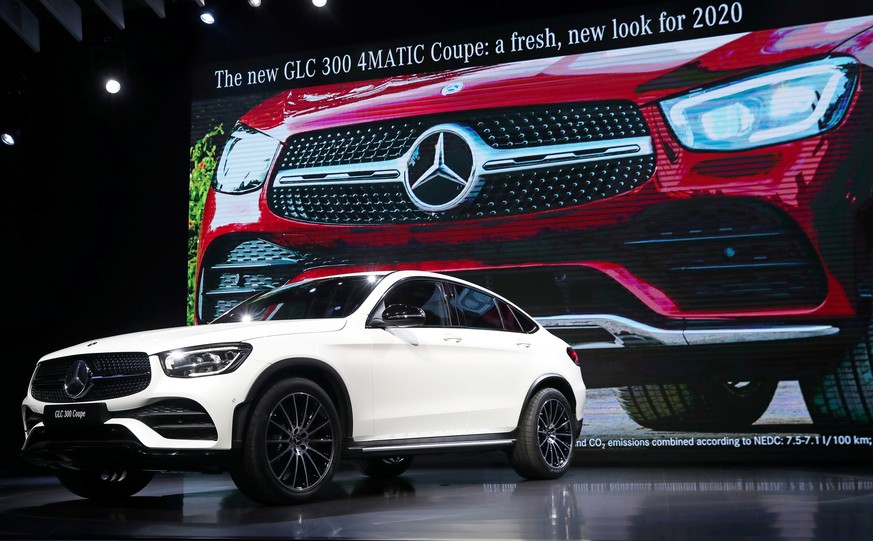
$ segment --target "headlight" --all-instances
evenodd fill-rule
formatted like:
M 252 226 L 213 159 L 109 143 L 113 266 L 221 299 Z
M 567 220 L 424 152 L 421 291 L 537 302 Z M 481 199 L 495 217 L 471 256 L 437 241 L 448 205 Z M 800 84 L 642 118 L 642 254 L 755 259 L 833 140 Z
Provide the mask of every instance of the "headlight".
M 237 368 L 251 352 L 251 346 L 247 344 L 217 344 L 206 346 L 169 351 L 158 354 L 164 372 L 171 377 L 198 377 L 230 372 Z
M 661 106 L 665 116 L 680 142 L 688 148 L 706 150 L 741 150 L 794 140 L 819 134 L 837 125 L 845 115 L 858 79 L 858 64 L 853 58 L 835 57 L 792 66 L 719 86 L 696 90 L 686 95 L 663 101 Z
M 280 143 L 274 139 L 252 129 L 239 125 L 232 133 L 223 150 L 216 171 L 213 186 L 215 190 L 227 193 L 244 193 L 258 188 L 264 183 Z

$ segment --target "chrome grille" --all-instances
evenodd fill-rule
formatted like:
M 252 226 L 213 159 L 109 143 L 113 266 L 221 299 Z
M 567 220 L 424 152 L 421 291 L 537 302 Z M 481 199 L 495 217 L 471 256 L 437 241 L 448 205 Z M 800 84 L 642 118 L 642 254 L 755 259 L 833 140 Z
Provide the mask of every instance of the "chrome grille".
M 383 123 L 345 129 L 326 130 L 289 138 L 281 156 L 279 166 L 284 169 L 345 165 L 397 158 L 410 148 L 414 141 L 424 131 L 425 126 L 421 121 L 415 122 L 394 121 L 390 123 Z
M 654 155 L 594 162 L 487 176 L 477 197 L 468 205 L 449 211 L 437 213 L 425 212 L 416 207 L 409 198 L 402 184 L 397 182 L 316 184 L 275 187 L 271 191 L 271 206 L 279 215 L 296 220 L 333 224 L 419 223 L 464 220 L 488 217 L 509 216 L 574 206 L 614 196 L 640 186 L 654 174 L 655 164 Z
M 605 102 L 600 103 L 560 104 L 539 108 L 510 110 L 476 116 L 476 122 L 472 126 L 484 141 L 494 148 L 501 149 L 523 146 L 540 146 L 609 140 L 649 135 L 648 127 L 636 105 L 628 102 Z
M 630 102 L 610 102 L 557 104 L 489 111 L 469 111 L 453 114 L 367 124 L 344 128 L 324 130 L 293 136 L 288 140 L 280 158 L 279 167 L 285 169 L 361 164 L 398 158 L 411 148 L 414 141 L 430 126 L 441 123 L 455 123 L 468 126 L 486 143 L 497 150 L 523 146 L 541 146 L 609 140 L 649 135 L 648 127 L 638 107 Z
M 44 402 L 59 403 L 103 400 L 127 396 L 144 390 L 150 384 L 151 374 L 148 356 L 144 353 L 109 353 L 74 356 L 44 361 L 37 366 L 31 389 L 32 394 L 36 399 Z M 82 396 L 73 400 L 64 391 L 64 382 L 66 373 L 77 359 L 86 361 L 92 372 L 93 387 Z
M 277 215 L 300 221 L 330 224 L 374 224 L 439 222 L 514 215 L 575 206 L 620 194 L 638 187 L 654 174 L 655 161 L 647 124 L 637 106 L 630 102 L 595 102 L 481 111 L 472 111 L 332 129 L 292 136 L 286 143 L 268 193 L 269 206 Z M 415 142 L 437 125 L 465 131 L 480 161 L 469 200 L 455 208 L 433 213 L 419 208 L 410 197 L 402 177 Z

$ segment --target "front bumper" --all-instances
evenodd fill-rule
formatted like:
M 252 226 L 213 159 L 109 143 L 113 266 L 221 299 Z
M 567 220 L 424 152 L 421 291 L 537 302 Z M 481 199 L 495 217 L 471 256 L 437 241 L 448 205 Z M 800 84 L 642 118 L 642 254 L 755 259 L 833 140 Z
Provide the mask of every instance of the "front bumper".
M 775 381 L 796 380 L 818 376 L 831 367 L 852 340 L 854 320 L 847 320 L 839 332 L 823 336 L 793 339 L 755 342 L 743 341 L 732 343 L 672 346 L 639 344 L 634 346 L 579 349 L 580 364 L 588 389 L 644 385 L 736 381 Z M 569 339 L 573 337 L 554 330 L 558 336 Z M 837 327 L 822 326 L 833 330 Z
M 214 470 L 213 458 L 226 455 L 233 448 L 233 422 L 238 406 L 246 401 L 246 392 L 262 365 L 252 358 L 231 373 L 198 378 L 172 378 L 165 375 L 160 367 L 157 356 L 142 353 L 126 354 L 97 352 L 44 360 L 38 365 L 27 396 L 21 406 L 26 439 L 22 449 L 22 458 L 36 464 L 70 467 L 85 467 L 106 460 L 133 461 L 155 470 L 170 470 L 190 464 L 197 470 L 199 457 L 203 459 L 203 470 Z M 64 375 L 72 364 L 85 358 L 92 369 L 92 386 L 80 400 L 73 400 L 64 395 Z M 79 410 L 87 413 L 77 421 Z M 48 413 L 61 419 L 47 418 Z
M 646 198 L 650 206 L 617 224 L 595 230 L 574 229 L 569 216 L 563 228 L 549 228 L 527 238 L 497 242 L 487 239 L 449 237 L 428 243 L 413 240 L 398 246 L 386 245 L 375 247 L 366 242 L 333 247 L 311 244 L 295 244 L 279 233 L 229 234 L 212 243 L 202 259 L 199 296 L 200 320 L 210 320 L 246 297 L 289 281 L 308 271 L 338 267 L 365 268 L 419 268 L 452 273 L 481 284 L 512 299 L 537 318 L 572 314 L 609 313 L 652 323 L 669 318 L 723 318 L 736 314 L 769 313 L 797 314 L 817 308 L 827 300 L 830 280 L 811 242 L 787 214 L 774 205 L 746 197 L 688 199 L 677 201 L 654 196 Z
M 49 429 L 41 425 L 31 430 L 21 454 L 22 459 L 34 465 L 71 469 L 104 469 L 109 468 L 136 469 L 150 471 L 194 471 L 210 473 L 224 471 L 232 461 L 232 450 L 180 449 L 158 449 L 145 447 L 131 431 L 123 425 L 107 425 L 85 430 Z

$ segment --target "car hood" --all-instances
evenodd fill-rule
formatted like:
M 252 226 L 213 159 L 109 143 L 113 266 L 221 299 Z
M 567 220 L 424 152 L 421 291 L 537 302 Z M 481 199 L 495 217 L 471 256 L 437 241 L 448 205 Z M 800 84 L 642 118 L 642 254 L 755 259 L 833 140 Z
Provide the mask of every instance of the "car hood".
M 242 342 L 271 336 L 313 333 L 335 332 L 340 330 L 346 325 L 346 319 L 320 319 L 310 320 L 215 324 L 160 329 L 95 339 L 45 355 L 41 360 L 66 356 L 112 352 L 145 352 L 149 354 L 186 347 L 227 342 Z
M 842 43 L 873 25 L 873 16 L 773 30 L 744 33 L 589 53 L 507 63 L 489 67 L 476 67 L 422 75 L 415 75 L 283 91 L 262 103 L 241 118 L 241 122 L 281 140 L 292 134 L 353 124 L 467 110 L 589 100 L 624 99 L 643 104 L 729 76 L 806 57 L 830 53 Z M 443 93 L 449 84 L 460 91 Z

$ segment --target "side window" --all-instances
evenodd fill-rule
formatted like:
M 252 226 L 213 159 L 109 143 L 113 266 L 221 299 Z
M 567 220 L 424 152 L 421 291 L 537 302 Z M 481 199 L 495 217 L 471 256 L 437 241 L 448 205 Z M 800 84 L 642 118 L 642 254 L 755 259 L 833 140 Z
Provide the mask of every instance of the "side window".
M 449 326 L 448 307 L 442 287 L 437 282 L 426 280 L 410 280 L 398 284 L 387 293 L 380 306 L 380 311 L 388 306 L 396 304 L 404 304 L 419 307 L 425 312 L 426 318 L 425 326 L 432 327 Z
M 532 333 L 538 329 L 538 325 L 532 320 L 524 314 L 520 312 L 516 309 L 511 309 L 516 318 L 516 320 L 519 324 L 521 328 L 521 332 L 528 333 Z
M 454 295 L 450 298 L 453 306 L 457 312 L 462 325 L 471 328 L 503 330 L 503 324 L 496 300 L 490 295 L 475 289 L 456 285 Z
M 507 304 L 499 299 L 495 299 L 503 322 L 504 330 L 512 332 L 524 332 L 521 325 L 518 320 L 513 309 Z

